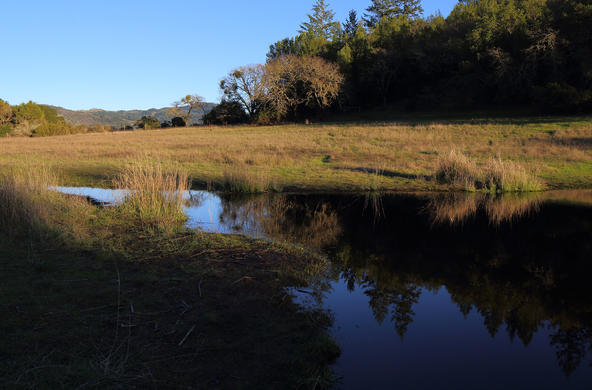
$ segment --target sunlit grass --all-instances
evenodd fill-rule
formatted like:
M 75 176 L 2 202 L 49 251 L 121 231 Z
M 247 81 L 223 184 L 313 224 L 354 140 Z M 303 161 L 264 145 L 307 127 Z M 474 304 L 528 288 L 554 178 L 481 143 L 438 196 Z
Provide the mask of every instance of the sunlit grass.
M 489 158 L 485 165 L 480 166 L 475 162 L 462 153 L 453 149 L 446 155 L 441 158 L 438 169 L 435 175 L 436 179 L 441 183 L 453 185 L 468 191 L 472 191 L 481 190 L 494 193 L 503 192 L 529 192 L 542 191 L 546 186 L 530 172 L 521 165 L 512 161 L 505 161 L 498 157 Z
M 26 160 L 46 163 L 64 175 L 67 184 L 104 185 L 106 180 L 123 168 L 129 160 L 147 155 L 152 159 L 175 164 L 186 170 L 196 184 L 205 187 L 209 182 L 216 188 L 233 187 L 248 192 L 263 192 L 268 182 L 283 190 L 442 190 L 451 189 L 451 185 L 424 180 L 438 170 L 441 158 L 455 148 L 480 166 L 499 155 L 503 161 L 514 161 L 551 188 L 592 187 L 592 151 L 590 144 L 592 129 L 589 118 L 532 118 L 528 120 L 504 120 L 444 121 L 424 123 L 360 123 L 309 125 L 214 127 L 180 128 L 143 132 L 88 134 L 30 139 L 26 138 L 0 138 L 0 171 Z
M 135 224 L 151 229 L 167 230 L 177 227 L 187 219 L 183 209 L 185 193 L 189 190 L 189 179 L 187 173 L 178 167 L 166 167 L 162 164 L 145 159 L 139 159 L 128 164 L 118 175 L 114 180 L 114 187 L 127 190 L 118 207 L 126 216 L 135 220 Z

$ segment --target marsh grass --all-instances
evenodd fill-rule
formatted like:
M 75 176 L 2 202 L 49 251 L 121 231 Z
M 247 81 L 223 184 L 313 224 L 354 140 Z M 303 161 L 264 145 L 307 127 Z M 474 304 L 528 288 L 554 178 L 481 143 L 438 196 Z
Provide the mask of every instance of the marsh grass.
M 261 170 L 256 172 L 240 166 L 224 169 L 221 185 L 222 191 L 227 193 L 244 194 L 255 194 L 269 192 L 279 192 L 280 188 L 273 181 L 270 176 Z
M 52 201 L 53 197 L 49 188 L 57 184 L 57 177 L 47 167 L 26 165 L 18 168 L 14 168 L 0 175 L 0 219 L 2 231 L 10 236 L 22 233 L 39 237 L 45 234 L 49 224 L 48 203 Z
M 479 174 L 478 168 L 474 162 L 470 160 L 467 156 L 453 148 L 449 153 L 443 156 L 439 161 L 438 167 L 435 176 L 437 180 L 441 183 L 449 184 L 459 186 L 468 191 L 474 191 L 476 188 L 476 181 Z
M 187 173 L 176 166 L 166 166 L 161 163 L 151 161 L 147 159 L 139 159 L 128 164 L 112 182 L 115 187 L 127 190 L 120 202 L 118 209 L 129 218 L 133 219 L 135 225 L 144 228 L 164 231 L 174 229 L 187 220 L 183 208 L 185 201 L 185 195 L 189 189 L 189 179 Z
M 491 192 L 535 192 L 545 190 L 545 185 L 530 172 L 518 163 L 511 161 L 504 161 L 499 157 L 490 158 L 484 169 L 485 180 L 484 180 L 486 188 Z
M 507 192 L 530 192 L 541 191 L 545 189 L 545 185 L 529 171 L 521 165 L 515 162 L 502 160 L 499 156 L 490 158 L 484 166 L 480 166 L 461 152 L 452 149 L 449 153 L 441 157 L 435 177 L 438 182 L 451 185 L 469 191 L 481 191 L 494 193 Z

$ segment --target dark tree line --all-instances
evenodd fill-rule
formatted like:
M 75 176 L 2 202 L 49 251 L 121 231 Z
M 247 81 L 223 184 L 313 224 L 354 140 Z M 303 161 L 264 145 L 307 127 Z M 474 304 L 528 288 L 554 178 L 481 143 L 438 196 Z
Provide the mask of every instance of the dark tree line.
M 332 12 L 325 0 L 316 0 L 307 22 L 302 24 L 297 36 L 280 40 L 272 45 L 267 56 L 270 61 L 287 54 L 302 56 L 317 56 L 338 64 L 345 78 L 340 107 L 364 108 L 392 105 L 413 109 L 507 106 L 533 107 L 544 112 L 589 112 L 592 107 L 592 0 L 460 0 L 447 18 L 439 14 L 423 17 L 420 0 L 372 0 L 362 17 L 352 10 L 344 24 L 334 21 Z

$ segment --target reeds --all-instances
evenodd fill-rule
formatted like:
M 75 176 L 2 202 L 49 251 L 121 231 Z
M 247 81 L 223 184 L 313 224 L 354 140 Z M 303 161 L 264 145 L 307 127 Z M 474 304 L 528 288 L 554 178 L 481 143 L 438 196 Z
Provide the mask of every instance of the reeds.
M 115 187 L 127 190 L 120 201 L 119 208 L 126 217 L 133 219 L 134 223 L 144 228 L 162 230 L 169 230 L 177 227 L 187 219 L 183 207 L 185 201 L 184 197 L 189 188 L 189 181 L 187 173 L 175 166 L 166 167 L 161 163 L 151 161 L 147 159 L 141 159 L 128 164 L 113 181 Z
M 265 174 L 261 171 L 254 173 L 249 169 L 242 167 L 233 167 L 224 170 L 222 181 L 222 190 L 227 193 L 246 194 L 253 194 L 269 192 L 278 192 L 279 190 L 277 186 L 273 182 L 268 175 Z
M 57 179 L 51 170 L 42 166 L 38 167 L 27 165 L 17 168 L 13 168 L 0 175 L 0 231 L 11 236 L 20 233 L 42 235 L 48 224 L 48 201 L 50 197 L 50 192 L 49 188 L 57 183 Z
M 438 182 L 460 186 L 468 191 L 474 191 L 476 188 L 476 182 L 479 175 L 478 169 L 475 163 L 462 153 L 452 149 L 448 154 L 441 158 L 435 175 Z
M 508 192 L 528 192 L 541 191 L 545 189 L 544 184 L 525 168 L 521 165 L 512 161 L 505 161 L 498 157 L 491 158 L 486 162 L 484 166 L 480 166 L 462 153 L 453 149 L 446 155 L 440 159 L 438 168 L 435 175 L 437 181 L 443 184 L 450 184 L 468 191 L 473 191 L 480 190 L 493 193 Z

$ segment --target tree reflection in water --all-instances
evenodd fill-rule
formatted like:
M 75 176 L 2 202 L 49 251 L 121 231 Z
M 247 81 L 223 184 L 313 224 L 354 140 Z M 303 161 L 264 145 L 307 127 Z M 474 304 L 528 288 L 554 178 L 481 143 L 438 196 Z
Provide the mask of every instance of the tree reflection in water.
M 404 338 L 415 317 L 413 306 L 420 302 L 423 291 L 436 291 L 444 286 L 461 313 L 466 316 L 474 310 L 482 317 L 483 323 L 492 337 L 504 328 L 510 340 L 518 339 L 527 347 L 536 332 L 544 328 L 553 329 L 549 342 L 555 349 L 558 363 L 566 375 L 571 375 L 592 352 L 592 290 L 590 282 L 592 243 L 592 212 L 590 192 L 574 192 L 560 195 L 556 193 L 521 196 L 491 196 L 480 194 L 388 195 L 376 198 L 330 195 L 280 195 L 239 200 L 224 199 L 221 220 L 224 224 L 255 227 L 266 237 L 299 244 L 328 253 L 332 266 L 323 276 L 327 281 L 346 280 L 349 289 L 361 288 L 366 294 L 376 321 L 380 323 L 388 319 L 400 337 Z M 330 283 L 321 283 L 323 293 L 330 294 Z M 579 205 L 571 204 L 572 197 Z

